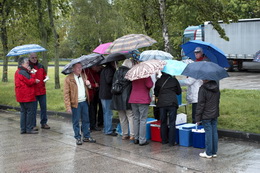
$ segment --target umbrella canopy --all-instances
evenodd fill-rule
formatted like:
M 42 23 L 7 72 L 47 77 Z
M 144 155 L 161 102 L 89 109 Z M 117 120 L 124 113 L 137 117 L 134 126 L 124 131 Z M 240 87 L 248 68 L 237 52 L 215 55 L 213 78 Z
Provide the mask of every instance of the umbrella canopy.
M 110 54 L 106 51 L 107 49 L 112 43 L 113 42 L 109 42 L 107 43 L 101 44 L 94 49 L 93 52 L 101 54 Z
M 148 51 L 143 51 L 140 55 L 140 59 L 138 60 L 142 61 L 146 61 L 151 59 L 164 60 L 169 60 L 173 58 L 173 56 L 169 53 L 159 50 L 146 50 Z
M 213 80 L 217 81 L 227 77 L 229 77 L 229 76 L 225 69 L 221 67 L 215 63 L 211 62 L 201 61 L 200 62 L 196 62 L 188 64 L 182 73 L 182 75 L 188 76 L 196 79 L 207 80 Z
M 257 52 L 256 53 L 254 56 L 254 60 L 252 61 L 259 62 L 260 62 L 260 50 Z
M 157 42 L 157 41 L 151 38 L 150 37 L 143 34 L 130 34 L 121 37 L 117 39 L 111 44 L 107 50 L 107 52 L 112 53 L 114 53 L 122 51 L 130 51 L 135 50 L 139 48 L 151 46 L 153 44 Z
M 27 44 L 25 45 L 15 47 L 10 51 L 9 52 L 6 56 L 17 56 L 30 53 L 37 52 L 42 52 L 47 50 L 39 45 L 35 44 Z
M 131 81 L 143 78 L 146 78 L 162 70 L 163 68 L 166 64 L 166 62 L 161 60 L 148 60 L 135 65 L 126 73 L 125 78 Z
M 181 75 L 185 68 L 186 68 L 187 64 L 183 63 L 185 62 L 174 60 L 165 60 L 167 64 L 164 67 L 162 71 L 163 72 L 169 74 L 173 76 L 174 75 Z
M 71 60 L 71 62 L 65 66 L 64 67 L 61 73 L 65 74 L 66 75 L 71 73 L 72 71 L 72 67 L 74 64 L 81 63 L 83 69 L 88 68 L 92 66 L 97 64 L 105 58 L 100 54 L 92 53 L 93 54 L 86 55 L 82 55 L 81 57 Z
M 203 50 L 203 52 L 210 60 L 211 61 L 217 64 L 222 67 L 228 67 L 230 66 L 226 57 L 223 51 L 218 48 L 212 44 L 210 43 L 198 40 L 192 40 L 180 46 L 182 47 L 184 52 L 186 53 L 184 54 L 194 60 L 196 60 L 196 58 L 194 52 L 195 48 L 197 47 L 201 47 Z
M 115 53 L 108 55 L 104 57 L 104 59 L 98 64 L 103 64 L 114 61 L 118 61 L 126 59 L 131 57 L 131 54 L 129 53 Z

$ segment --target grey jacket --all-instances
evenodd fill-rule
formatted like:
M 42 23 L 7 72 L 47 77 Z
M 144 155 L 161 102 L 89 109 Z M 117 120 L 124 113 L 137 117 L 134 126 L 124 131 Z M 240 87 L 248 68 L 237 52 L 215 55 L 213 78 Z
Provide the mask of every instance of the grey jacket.
M 219 116 L 219 110 L 220 94 L 219 87 L 216 81 L 209 81 L 205 83 L 200 87 L 198 97 L 198 101 L 196 113 L 195 119 L 196 117 L 196 122 L 198 122 L 202 120 L 207 120 L 211 119 L 216 118 Z

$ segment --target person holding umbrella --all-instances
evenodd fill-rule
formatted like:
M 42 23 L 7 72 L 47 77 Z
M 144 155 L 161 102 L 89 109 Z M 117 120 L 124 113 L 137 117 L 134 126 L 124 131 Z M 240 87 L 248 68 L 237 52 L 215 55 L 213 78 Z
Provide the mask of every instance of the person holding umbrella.
M 90 134 L 89 127 L 90 129 L 89 117 L 89 113 L 88 108 L 89 110 L 88 101 L 89 103 L 88 87 L 90 87 L 90 81 L 85 79 L 85 77 L 82 72 L 82 66 L 80 62 L 79 62 L 72 65 L 72 73 L 71 73 L 65 78 L 64 85 L 64 101 L 67 113 L 72 113 L 72 119 L 74 134 L 74 136 L 76 140 L 76 144 L 78 145 L 82 145 L 82 143 L 80 131 L 82 131 L 83 135 L 83 142 L 87 142 L 94 143 L 97 141 L 91 137 Z M 80 118 L 82 122 L 81 129 L 79 123 L 79 122 Z
M 196 57 L 196 61 L 210 61 L 205 55 L 203 52 L 203 49 L 200 47 L 196 47 L 194 51 L 195 57 Z
M 207 158 L 217 157 L 218 143 L 217 123 L 219 115 L 219 111 L 220 95 L 219 87 L 216 81 L 212 80 L 203 80 L 203 84 L 200 88 L 199 91 L 197 108 L 196 115 L 196 122 L 198 125 L 201 121 L 205 131 L 205 144 L 206 151 L 202 153 L 199 153 L 200 157 Z
M 29 67 L 29 62 L 28 58 L 24 57 L 20 57 L 18 60 L 18 68 L 15 74 L 14 81 L 15 79 L 15 89 L 16 101 L 20 103 L 20 120 L 21 134 L 26 134 L 24 133 L 31 134 L 36 134 L 39 132 L 34 131 L 32 126 L 33 114 L 34 113 L 33 109 L 33 105 L 36 100 L 35 98 L 34 85 L 40 82 L 40 80 L 36 79 L 35 75 L 35 71 L 31 71 Z
M 40 80 L 40 82 L 35 85 L 35 88 L 36 100 L 34 103 L 34 114 L 32 124 L 34 129 L 37 130 L 39 129 L 36 126 L 37 107 L 39 101 L 39 103 L 41 110 L 40 116 L 41 122 L 40 120 L 41 128 L 44 129 L 50 129 L 50 127 L 47 123 L 48 119 L 47 114 L 46 92 L 46 89 L 45 84 L 48 79 L 49 81 L 49 78 L 43 65 L 38 62 L 37 55 L 36 53 L 30 53 L 29 56 L 29 64 L 31 69 L 35 69 L 36 71 L 36 78 Z
M 180 95 L 182 91 L 180 85 L 178 81 L 175 77 L 163 72 L 162 71 L 162 76 L 156 81 L 154 91 L 155 96 L 158 97 L 158 101 L 156 104 L 157 108 L 158 106 L 160 110 L 160 116 L 161 126 L 160 131 L 162 140 L 162 144 L 167 144 L 168 142 L 170 147 L 175 145 L 175 130 L 176 132 L 175 124 L 178 106 L 177 95 Z M 169 134 L 168 131 L 167 116 L 169 116 Z

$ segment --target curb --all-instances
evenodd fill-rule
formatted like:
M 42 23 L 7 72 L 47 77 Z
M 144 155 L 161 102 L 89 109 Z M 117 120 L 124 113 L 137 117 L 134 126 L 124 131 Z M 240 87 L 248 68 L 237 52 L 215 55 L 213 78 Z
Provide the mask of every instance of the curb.
M 231 138 L 240 139 L 245 141 L 260 142 L 260 134 L 237 131 L 222 129 L 218 129 L 218 133 L 219 137 L 227 137 Z M 65 118 L 71 118 L 71 114 L 64 112 L 47 111 L 47 113 L 49 116 L 53 116 L 56 115 L 61 116 Z M 20 111 L 20 107 L 16 107 L 4 105 L 0 105 L 0 109 L 5 110 L 9 109 L 13 109 L 17 111 Z M 119 123 L 119 119 L 117 119 L 113 118 L 113 124 L 117 124 Z M 38 114 L 41 111 L 37 111 Z

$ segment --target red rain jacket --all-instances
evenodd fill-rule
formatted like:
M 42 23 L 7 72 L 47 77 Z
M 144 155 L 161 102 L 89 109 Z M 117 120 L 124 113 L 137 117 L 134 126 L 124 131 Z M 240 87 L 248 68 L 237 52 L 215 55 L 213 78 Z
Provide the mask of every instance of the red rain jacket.
M 35 96 L 35 87 L 36 81 L 35 74 L 30 74 L 26 68 L 19 66 L 18 69 L 15 74 L 15 87 L 16 101 L 19 102 L 31 102 L 36 101 Z
M 35 78 L 40 80 L 40 82 L 35 85 L 35 95 L 37 96 L 41 95 L 45 95 L 46 93 L 45 81 L 44 83 L 43 81 L 47 75 L 46 71 L 45 70 L 43 65 L 37 62 L 38 63 L 33 64 L 33 63 L 29 61 L 29 64 L 32 69 L 33 69 L 33 68 L 37 70 L 36 75 L 36 77 Z

